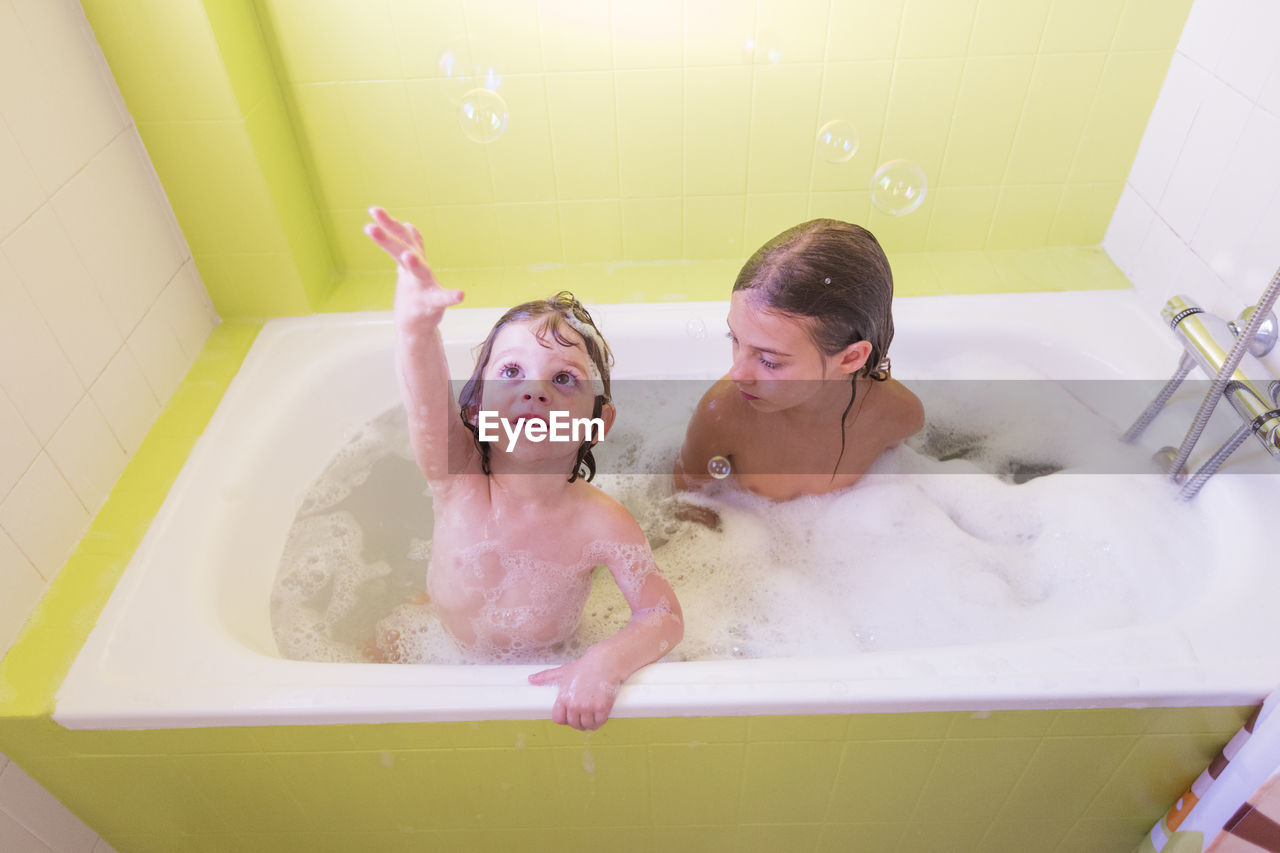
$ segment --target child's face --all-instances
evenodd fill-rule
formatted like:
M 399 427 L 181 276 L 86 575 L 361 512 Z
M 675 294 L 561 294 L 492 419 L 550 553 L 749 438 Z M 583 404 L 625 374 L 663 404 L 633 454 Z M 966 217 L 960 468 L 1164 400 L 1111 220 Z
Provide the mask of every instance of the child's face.
M 737 291 L 732 294 L 728 319 L 733 347 L 733 363 L 728 375 L 752 408 L 762 412 L 780 411 L 806 402 L 821 390 L 823 380 L 839 379 L 847 381 L 847 375 L 862 367 L 870 350 L 870 344 L 860 342 L 835 355 L 826 355 L 819 350 L 810 336 L 810 320 L 768 310 L 748 291 Z
M 518 420 L 540 419 L 548 425 L 551 411 L 564 411 L 570 419 L 592 417 L 595 399 L 590 359 L 581 336 L 565 323 L 560 326 L 559 335 L 574 345 L 565 347 L 548 331 L 542 331 L 540 319 L 510 322 L 501 328 L 494 339 L 489 362 L 485 369 L 481 409 L 496 412 L 514 425 Z M 545 441 L 537 444 L 521 440 L 516 449 L 524 445 L 576 455 L 577 444 Z

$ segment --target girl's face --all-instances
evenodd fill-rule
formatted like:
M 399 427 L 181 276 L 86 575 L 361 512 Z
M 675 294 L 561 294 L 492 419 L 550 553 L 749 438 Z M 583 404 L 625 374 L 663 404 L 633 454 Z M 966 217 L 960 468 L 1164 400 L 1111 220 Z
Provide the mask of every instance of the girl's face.
M 571 346 L 562 345 L 551 332 L 542 330 L 542 319 L 509 322 L 499 330 L 494 339 L 490 359 L 483 373 L 484 383 L 480 409 L 495 412 L 514 425 L 521 420 L 541 420 L 550 427 L 550 412 L 566 412 L 569 419 L 590 418 L 593 412 L 596 392 L 592 382 L 592 363 L 580 334 L 565 323 L 560 326 L 559 333 Z M 531 446 L 576 453 L 577 444 L 544 441 Z M 612 418 L 602 413 L 607 426 Z M 516 448 L 528 443 L 521 440 Z M 505 448 L 505 434 L 501 444 Z
M 746 289 L 732 293 L 728 318 L 733 360 L 728 376 L 751 407 L 760 412 L 782 411 L 811 400 L 822 388 L 826 380 L 847 380 L 847 376 L 861 368 L 870 354 L 871 344 L 865 341 L 856 342 L 835 355 L 823 354 L 813 342 L 810 332 L 812 320 L 769 310 Z

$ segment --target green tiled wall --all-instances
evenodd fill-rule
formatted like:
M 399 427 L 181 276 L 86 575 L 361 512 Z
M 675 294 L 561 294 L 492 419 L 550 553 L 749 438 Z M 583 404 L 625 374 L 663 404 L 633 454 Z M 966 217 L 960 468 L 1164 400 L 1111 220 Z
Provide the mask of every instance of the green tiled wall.
M 891 253 L 901 294 L 1008 289 L 1000 277 L 955 281 L 928 275 L 933 252 L 966 252 L 998 267 L 1003 253 L 1097 246 L 1116 203 L 1191 0 L 579 0 L 164 0 L 84 0 L 84 5 L 193 249 L 202 275 L 222 316 L 260 316 L 387 304 L 386 261 L 359 231 L 369 204 L 382 204 L 420 226 L 431 262 L 464 285 L 477 274 L 490 284 L 470 304 L 503 304 L 534 290 L 589 282 L 596 301 L 721 297 L 731 271 L 765 238 L 807 217 L 832 216 L 868 225 Z M 922 208 L 905 217 L 890 216 L 872 205 L 867 185 L 876 166 L 893 158 L 916 161 L 930 184 Z M 463 136 L 457 110 L 467 90 L 492 87 L 508 104 L 508 129 L 490 145 Z M 855 125 L 862 144 L 850 161 L 832 165 L 816 153 L 817 128 L 836 118 Z M 1074 275 L 1073 287 L 1123 286 L 1114 269 L 1097 280 Z M 382 276 L 379 297 L 368 288 L 374 270 Z
M 24 725 L 41 746 L 36 755 L 18 747 L 13 756 L 120 851 L 444 850 L 827 851 L 1026 853 L 1128 853 L 1241 724 L 1249 708 L 1209 708 L 731 718 L 620 719 L 589 736 L 542 721 L 186 730 L 143 732 L 57 732 L 45 721 Z

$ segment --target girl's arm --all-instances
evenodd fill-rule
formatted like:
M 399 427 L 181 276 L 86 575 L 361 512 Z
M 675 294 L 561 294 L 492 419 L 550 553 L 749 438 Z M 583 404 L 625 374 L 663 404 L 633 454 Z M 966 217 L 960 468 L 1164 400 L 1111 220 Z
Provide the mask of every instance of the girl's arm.
M 462 301 L 463 291 L 442 289 L 423 258 L 423 241 L 415 227 L 392 218 L 384 209 L 374 207 L 369 210 L 374 222 L 365 226 L 365 233 L 397 262 L 397 279 L 394 306 L 396 337 L 396 366 L 409 425 L 411 442 L 416 461 L 433 489 L 446 483 L 451 472 L 450 453 L 454 454 L 452 474 L 462 472 L 460 454 L 474 454 L 474 444 L 455 413 L 444 350 L 438 328 L 445 309 Z
M 626 518 L 617 525 L 625 534 L 616 541 L 602 543 L 600 554 L 631 608 L 633 616 L 622 630 L 590 647 L 580 658 L 566 665 L 534 674 L 528 680 L 535 685 L 559 684 L 559 691 L 552 713 L 552 721 L 582 730 L 594 730 L 606 722 L 620 687 L 635 671 L 667 654 L 683 637 L 682 611 L 671 586 L 657 569 L 649 546 L 634 519 L 622 507 L 617 509 Z

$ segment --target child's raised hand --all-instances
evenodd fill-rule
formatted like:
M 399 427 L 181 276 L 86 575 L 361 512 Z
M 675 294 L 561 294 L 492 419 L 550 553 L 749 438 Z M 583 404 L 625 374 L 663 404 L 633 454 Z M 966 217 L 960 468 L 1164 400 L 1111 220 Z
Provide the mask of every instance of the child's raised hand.
M 398 320 L 404 320 L 436 326 L 442 317 L 444 309 L 463 300 L 462 290 L 447 290 L 441 287 L 423 258 L 424 247 L 421 235 L 412 224 L 398 221 L 379 206 L 368 210 L 374 222 L 364 227 L 364 232 L 396 261 L 398 274 L 395 302 L 395 312 Z
M 553 722 L 584 731 L 596 730 L 607 721 L 622 681 L 593 659 L 589 653 L 573 662 L 528 676 L 532 685 L 558 685 L 559 690 L 552 712 Z

